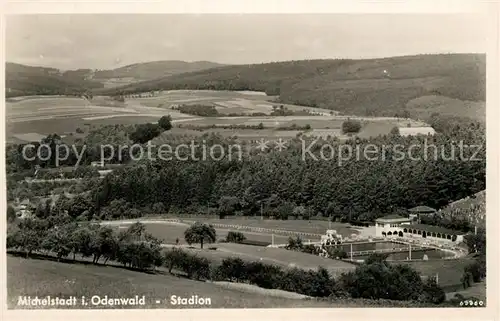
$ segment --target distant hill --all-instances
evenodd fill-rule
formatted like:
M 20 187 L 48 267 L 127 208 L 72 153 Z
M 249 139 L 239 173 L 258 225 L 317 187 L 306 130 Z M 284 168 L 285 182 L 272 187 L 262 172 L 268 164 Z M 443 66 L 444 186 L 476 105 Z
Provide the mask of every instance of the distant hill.
M 205 61 L 190 62 L 170 60 L 172 61 L 157 61 L 133 64 L 110 70 L 99 70 L 93 73 L 93 78 L 97 80 L 104 80 L 118 78 L 132 78 L 134 81 L 149 80 L 182 73 L 199 71 L 224 66 L 221 64 Z
M 6 79 L 7 97 L 30 95 L 54 95 L 78 93 L 99 88 L 110 88 L 138 82 L 182 73 L 198 71 L 222 66 L 224 65 L 206 61 L 191 62 L 177 61 L 156 61 L 154 62 L 138 63 L 110 70 L 99 70 L 83 69 L 63 71 L 54 68 L 29 66 L 15 63 L 6 63 Z
M 411 100 L 424 96 L 441 96 L 471 102 L 485 101 L 486 77 L 486 58 L 484 54 L 439 54 L 356 60 L 313 60 L 291 61 L 261 64 L 225 66 L 217 68 L 174 75 L 128 85 L 112 89 L 99 90 L 101 94 L 114 95 L 118 93 L 129 94 L 154 90 L 193 89 L 234 90 L 247 90 L 264 91 L 270 95 L 278 95 L 281 102 L 325 108 L 347 114 L 375 116 L 409 115 L 415 117 L 427 116 L 432 110 L 428 110 L 419 103 L 407 105 Z M 452 108 L 476 108 L 482 104 L 459 104 L 455 107 L 447 106 L 447 112 Z M 412 105 L 418 105 L 418 115 L 412 115 Z
M 54 68 L 28 66 L 14 63 L 6 62 L 6 97 L 37 95 L 80 95 L 85 92 L 94 89 L 103 87 L 102 83 L 88 80 L 87 77 L 90 71 L 84 69 L 64 72 Z

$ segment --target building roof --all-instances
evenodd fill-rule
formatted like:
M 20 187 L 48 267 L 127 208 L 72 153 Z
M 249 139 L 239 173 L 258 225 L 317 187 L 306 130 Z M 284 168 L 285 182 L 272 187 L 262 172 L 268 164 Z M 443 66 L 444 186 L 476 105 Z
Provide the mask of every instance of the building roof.
M 399 132 L 401 136 L 406 136 L 413 135 L 411 136 L 420 135 L 432 135 L 436 134 L 434 128 L 430 127 L 399 127 Z
M 436 210 L 430 207 L 426 206 L 419 206 L 412 208 L 408 210 L 409 212 L 416 213 L 435 213 L 436 211 Z
M 410 220 L 409 218 L 401 216 L 397 214 L 392 214 L 376 219 L 376 221 L 383 220 Z
M 411 224 L 411 225 L 404 226 L 406 227 L 424 231 L 444 234 L 457 235 L 462 235 L 466 233 L 457 230 L 453 230 L 437 226 L 424 224 Z

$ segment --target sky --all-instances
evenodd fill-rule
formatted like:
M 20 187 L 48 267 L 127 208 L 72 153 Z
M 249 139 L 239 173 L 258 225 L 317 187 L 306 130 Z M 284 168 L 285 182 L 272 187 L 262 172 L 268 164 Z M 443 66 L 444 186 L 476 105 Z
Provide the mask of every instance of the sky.
M 61 14 L 55 15 L 11 15 L 6 18 L 6 61 L 30 65 L 69 69 L 87 68 L 96 69 L 111 69 L 134 63 L 159 60 L 210 61 L 227 64 L 241 64 L 291 60 L 335 58 L 366 58 L 396 56 L 429 53 L 483 53 L 487 51 L 486 20 L 481 15 L 465 14 L 444 15 L 432 14 L 320 14 L 300 15 L 254 14 L 210 15 L 206 14 L 176 15 L 157 14 L 113 15 L 108 14 L 76 15 Z

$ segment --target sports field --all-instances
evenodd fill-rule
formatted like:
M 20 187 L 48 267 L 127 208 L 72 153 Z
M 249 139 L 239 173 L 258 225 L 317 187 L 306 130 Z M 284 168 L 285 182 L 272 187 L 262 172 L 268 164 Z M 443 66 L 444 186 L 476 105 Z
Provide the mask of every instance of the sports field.
M 147 231 L 160 240 L 165 244 L 175 244 L 177 239 L 179 240 L 179 244 L 186 244 L 184 240 L 184 232 L 189 226 L 189 224 L 181 224 L 163 223 L 157 222 L 153 223 L 146 221 L 140 221 L 145 224 Z M 243 233 L 248 240 L 272 243 L 272 235 L 268 233 L 263 233 L 248 231 L 243 231 Z M 221 228 L 216 228 L 217 237 L 217 241 L 225 239 L 228 232 L 231 231 L 237 231 L 237 229 Z M 288 242 L 288 236 L 278 235 L 274 235 L 274 242 L 277 244 L 282 244 Z M 124 223 L 112 222 L 111 226 L 114 226 L 120 228 L 127 228 L 132 223 Z

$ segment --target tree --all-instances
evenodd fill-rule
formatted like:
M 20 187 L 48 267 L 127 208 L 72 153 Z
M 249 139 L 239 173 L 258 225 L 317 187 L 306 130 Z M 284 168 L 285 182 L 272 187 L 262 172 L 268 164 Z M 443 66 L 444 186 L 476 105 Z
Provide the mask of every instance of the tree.
M 478 234 L 471 234 L 465 235 L 464 240 L 466 245 L 467 245 L 469 253 L 478 253 L 482 255 L 486 255 L 486 238 L 485 231 L 483 230 L 478 230 Z
M 118 249 L 117 242 L 113 229 L 109 227 L 105 226 L 104 227 L 100 227 L 95 238 L 93 239 L 91 244 L 93 257 L 93 264 L 99 263 L 98 262 L 101 257 L 104 257 L 106 261 L 111 258 L 115 256 Z
M 303 247 L 303 244 L 302 239 L 298 236 L 294 237 L 296 238 L 290 237 L 289 237 L 287 246 L 286 247 L 287 251 L 288 250 L 300 251 Z
M 73 248 L 71 243 L 72 241 L 72 232 L 69 224 L 65 226 L 55 226 L 48 232 L 47 236 L 43 239 L 41 247 L 46 250 L 55 253 L 57 257 L 58 261 L 62 258 L 66 257 L 72 252 Z
M 219 213 L 223 216 L 234 215 L 234 212 L 239 208 L 240 204 L 240 202 L 238 198 L 234 196 L 222 196 L 219 201 Z
M 164 254 L 164 266 L 168 268 L 169 273 L 171 273 L 173 268 L 179 268 L 182 266 L 182 262 L 186 260 L 187 260 L 187 253 L 178 248 L 168 249 Z
M 17 217 L 15 209 L 10 205 L 7 208 L 6 219 L 7 217 L 7 222 L 10 223 L 14 221 Z
M 382 263 L 387 265 L 386 258 L 387 260 L 388 254 L 380 253 L 373 253 L 375 254 L 371 254 L 363 263 L 367 265 L 377 263 Z
M 204 242 L 213 243 L 216 241 L 216 233 L 215 228 L 211 225 L 203 224 L 199 222 L 196 222 L 184 232 L 185 241 L 190 245 L 195 243 L 199 243 L 201 248 L 203 249 Z
M 159 135 L 161 131 L 159 126 L 155 124 L 147 123 L 149 124 L 141 124 L 137 126 L 135 131 L 131 133 L 129 137 L 134 143 L 138 143 L 142 144 L 146 143 Z
M 165 115 L 167 116 L 163 116 L 159 119 L 158 124 L 160 127 L 161 128 L 166 131 L 170 130 L 172 127 L 171 120 L 172 120 L 170 115 Z

